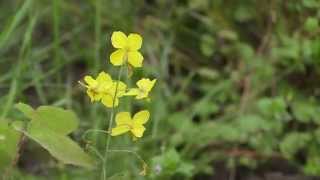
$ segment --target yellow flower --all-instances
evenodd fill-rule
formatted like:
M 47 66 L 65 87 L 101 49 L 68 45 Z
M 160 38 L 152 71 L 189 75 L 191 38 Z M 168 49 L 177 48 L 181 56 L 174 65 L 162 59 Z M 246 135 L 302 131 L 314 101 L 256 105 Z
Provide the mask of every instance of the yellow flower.
M 91 102 L 95 101 L 99 101 L 102 97 L 104 92 L 106 92 L 112 85 L 112 79 L 110 75 L 104 72 L 100 72 L 96 79 L 90 76 L 86 76 L 85 75 L 84 80 L 86 83 L 85 87 L 87 88 L 87 93 L 91 100 Z
M 143 126 L 149 119 L 150 115 L 149 111 L 145 110 L 142 110 L 134 115 L 132 119 L 131 116 L 129 112 L 121 112 L 116 115 L 116 120 L 115 118 L 116 123 L 116 127 L 112 129 L 111 136 L 117 136 L 125 133 L 130 131 L 133 135 L 134 139 L 136 138 L 140 138 L 142 137 L 145 130 L 145 127 Z
M 147 78 L 143 78 L 137 82 L 136 85 L 139 87 L 137 88 L 132 88 L 124 95 L 131 96 L 136 96 L 136 99 L 140 99 L 147 98 L 149 94 L 149 93 L 152 89 L 156 82 L 156 79 L 151 80 Z
M 142 44 L 142 37 L 138 34 L 132 33 L 127 36 L 122 32 L 120 31 L 115 31 L 117 32 L 113 32 L 111 39 L 111 40 L 113 47 L 117 48 L 119 50 L 117 50 L 111 54 L 110 59 L 111 63 L 115 66 L 120 66 L 127 62 L 134 67 L 142 67 L 143 58 L 142 54 L 138 51 L 141 48 Z
M 126 84 L 120 81 L 114 81 L 111 86 L 107 89 L 107 91 L 103 93 L 102 97 L 102 101 L 101 101 L 105 106 L 109 108 L 116 107 L 119 105 L 119 98 L 123 96 L 125 92 L 127 87 Z

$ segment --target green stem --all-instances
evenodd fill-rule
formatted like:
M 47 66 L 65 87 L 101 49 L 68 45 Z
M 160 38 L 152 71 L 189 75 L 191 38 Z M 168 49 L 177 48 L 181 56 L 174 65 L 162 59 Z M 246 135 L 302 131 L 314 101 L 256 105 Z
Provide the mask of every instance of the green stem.
M 113 125 L 113 121 L 115 112 L 115 101 L 117 97 L 119 82 L 121 79 L 122 72 L 123 70 L 123 66 L 121 66 L 118 75 L 118 79 L 117 79 L 115 92 L 113 97 L 113 101 L 112 110 L 110 116 L 108 130 L 108 132 L 112 132 L 111 131 Z M 103 168 L 102 172 L 103 180 L 106 180 L 106 163 L 108 156 L 109 149 L 110 145 L 111 138 L 110 134 L 107 138 L 106 146 L 105 151 L 104 157 Z
M 95 56 L 94 67 L 94 71 L 97 72 L 100 66 L 100 52 L 101 44 L 100 46 L 101 34 L 101 4 L 101 0 L 96 0 L 95 7 L 96 11 L 95 9 Z
M 53 4 L 52 6 L 53 10 L 52 13 L 53 11 L 52 17 L 53 15 L 53 37 L 54 55 L 54 62 L 56 67 L 60 65 L 61 64 L 60 53 L 60 48 L 59 44 L 60 38 L 60 20 L 59 16 L 61 3 L 60 0 L 52 0 Z M 57 79 L 59 83 L 62 81 L 62 78 L 59 73 L 58 79 Z

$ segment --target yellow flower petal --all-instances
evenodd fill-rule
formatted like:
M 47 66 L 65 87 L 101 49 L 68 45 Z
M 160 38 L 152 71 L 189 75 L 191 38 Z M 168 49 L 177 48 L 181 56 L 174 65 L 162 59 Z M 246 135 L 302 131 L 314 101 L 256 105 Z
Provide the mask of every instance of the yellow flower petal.
M 124 51 L 126 50 L 120 49 L 119 49 L 115 51 L 110 55 L 110 60 L 113 65 L 115 66 L 119 66 L 123 65 L 126 52 Z
M 132 51 L 128 52 L 128 61 L 132 66 L 137 68 L 138 67 L 142 67 L 143 57 L 141 53 L 137 51 Z
M 145 91 L 141 91 L 141 89 L 138 94 L 135 98 L 138 99 L 142 99 L 147 98 L 149 93 Z
M 90 76 L 86 76 L 85 75 L 84 80 L 88 85 L 89 86 L 96 86 L 97 85 L 97 81 Z
M 126 84 L 121 81 L 115 81 L 115 83 L 114 81 L 112 85 L 108 90 L 108 94 L 112 96 L 114 96 L 116 91 L 117 91 L 116 96 L 117 97 L 122 97 L 125 93 L 127 86 Z M 117 84 L 118 82 L 118 86 Z
M 95 101 L 99 101 L 101 99 L 102 95 L 101 93 L 98 93 L 93 90 L 90 90 L 90 88 L 87 92 L 91 100 L 91 102 Z
M 122 48 L 126 47 L 128 43 L 128 39 L 126 35 L 122 32 L 120 31 L 116 31 L 115 33 L 114 31 L 111 37 L 111 39 L 112 45 L 116 48 Z
M 122 126 L 118 126 L 114 128 L 112 128 L 111 135 L 112 136 L 117 136 L 125 133 L 129 131 L 130 130 L 129 126 L 125 125 L 120 125 Z
M 139 88 L 140 89 L 144 89 L 142 90 L 147 89 L 149 82 L 150 84 L 150 79 L 144 78 L 140 79 L 139 82 L 138 80 L 136 84 Z
M 157 80 L 155 79 L 153 79 L 147 88 L 147 91 L 151 91 L 151 90 L 154 86 Z
M 97 82 L 99 83 L 112 82 L 112 79 L 110 75 L 109 74 L 102 71 L 103 72 L 100 72 L 97 78 Z
M 134 115 L 133 120 L 134 126 L 137 126 L 145 124 L 149 119 L 150 115 L 149 111 L 147 110 L 143 110 L 141 111 L 140 111 Z
M 145 91 L 149 92 L 153 87 L 156 82 L 156 79 L 155 79 L 151 81 L 151 80 L 147 78 L 143 78 L 136 83 L 139 88 Z
M 115 83 L 119 82 L 118 83 L 117 93 L 117 97 L 121 97 L 125 94 L 127 87 L 127 85 L 121 81 L 116 81 Z
M 132 89 L 128 89 L 130 90 L 123 95 L 127 96 L 135 96 L 139 94 L 139 89 L 137 88 L 130 88 Z
M 108 94 L 104 94 L 103 96 L 102 94 L 102 98 L 101 100 L 102 104 L 109 108 L 112 108 L 114 104 L 114 107 L 117 107 L 119 104 L 119 99 L 117 98 L 115 98 L 115 102 L 113 104 L 113 96 L 112 96 Z
M 131 116 L 129 112 L 120 112 L 118 113 L 117 114 L 115 120 L 117 126 L 122 125 L 129 125 L 129 127 L 132 123 L 132 121 Z
M 96 91 L 100 93 L 106 93 L 109 88 L 111 87 L 113 82 L 111 76 L 108 74 L 104 72 L 103 72 L 99 73 L 99 74 L 97 78 L 98 86 L 96 87 Z
M 139 49 L 141 48 L 142 44 L 142 38 L 139 34 L 131 33 L 130 35 L 129 33 L 128 40 L 128 47 L 130 51 L 140 50 Z
M 97 99 L 94 92 L 92 90 L 88 90 L 86 91 L 87 93 L 90 98 L 91 102 L 93 102 Z
M 131 131 L 135 137 L 140 138 L 142 137 L 145 130 L 145 127 L 143 126 L 136 126 L 132 129 L 131 130 Z

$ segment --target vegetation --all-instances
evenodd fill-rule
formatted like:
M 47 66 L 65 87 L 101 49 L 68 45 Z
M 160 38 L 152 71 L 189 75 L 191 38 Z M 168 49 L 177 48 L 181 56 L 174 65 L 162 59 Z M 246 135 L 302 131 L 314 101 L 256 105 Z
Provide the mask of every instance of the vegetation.
M 2 179 L 18 180 L 59 179 L 63 180 L 82 179 L 210 179 L 226 170 L 228 179 L 244 179 L 253 174 L 260 175 L 271 171 L 308 176 L 320 177 L 320 108 L 319 104 L 320 88 L 318 81 L 320 77 L 320 4 L 318 0 L 228 0 L 147 0 L 143 1 L 113 0 L 70 1 L 54 0 L 12 0 L 0 2 L 0 171 Z M 143 41 L 142 48 L 134 49 L 144 55 L 143 65 L 129 60 L 126 64 L 111 56 L 120 47 L 111 42 L 112 34 L 118 31 L 141 34 Z M 110 99 L 96 98 L 87 91 L 102 70 L 112 76 L 111 83 L 123 81 L 130 90 L 114 96 Z M 121 123 L 112 123 L 115 117 L 122 112 L 132 112 L 125 120 L 127 125 L 137 120 L 134 115 L 142 111 L 147 118 L 124 134 L 112 128 L 121 128 Z M 143 83 L 152 84 L 143 94 L 138 94 L 143 87 L 135 84 L 144 77 L 150 78 Z M 122 67 L 126 78 L 118 79 L 119 71 Z M 142 127 L 146 130 L 136 134 L 134 130 Z M 88 81 L 83 79 L 88 75 L 95 77 Z M 116 105 L 116 97 L 120 103 Z

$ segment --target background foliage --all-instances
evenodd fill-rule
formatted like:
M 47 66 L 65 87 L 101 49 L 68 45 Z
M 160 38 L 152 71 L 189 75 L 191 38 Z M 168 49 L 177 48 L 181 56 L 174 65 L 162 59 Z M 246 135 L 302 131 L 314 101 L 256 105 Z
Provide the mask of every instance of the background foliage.
M 106 130 L 108 112 L 101 106 L 90 103 L 83 90 L 77 83 L 87 73 L 94 75 L 101 70 L 108 70 L 109 66 L 108 57 L 112 49 L 109 40 L 112 31 L 138 32 L 144 36 L 143 50 L 146 67 L 135 72 L 133 77 L 134 81 L 142 74 L 157 78 L 158 82 L 152 94 L 153 101 L 147 104 L 152 113 L 151 121 L 148 125 L 145 138 L 136 143 L 132 143 L 129 137 L 117 137 L 112 142 L 113 148 L 129 148 L 139 153 L 149 166 L 148 176 L 144 178 L 138 175 L 141 169 L 139 161 L 129 153 L 116 153 L 112 155 L 111 179 L 203 179 L 220 173 L 225 169 L 227 176 L 236 179 L 273 170 L 283 172 L 320 176 L 320 120 L 319 115 L 320 39 L 319 35 L 320 5 L 318 0 L 187 0 L 131 0 L 91 0 L 85 1 L 41 0 L 14 0 L 0 2 L 0 98 L 1 132 L 9 134 L 14 141 L 8 141 L 0 137 L 0 168 L 4 166 L 2 162 L 10 162 L 5 153 L 12 154 L 15 150 L 15 146 L 11 144 L 12 152 L 1 152 L 1 145 L 17 141 L 18 135 L 7 128 L 2 122 L 14 119 L 20 120 L 26 118 L 12 106 L 19 101 L 27 103 L 35 107 L 42 105 L 51 105 L 72 109 L 80 117 L 79 128 L 69 136 L 83 147 L 89 144 L 96 144 L 103 149 L 106 135 L 91 132 L 86 140 L 81 135 L 88 129 L 97 128 Z M 15 173 L 15 178 L 32 179 L 94 179 L 97 172 L 61 165 L 29 138 L 24 144 L 22 154 Z M 136 110 L 140 103 L 131 108 L 129 98 L 122 108 Z M 95 154 L 88 147 L 87 152 Z

